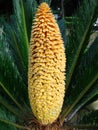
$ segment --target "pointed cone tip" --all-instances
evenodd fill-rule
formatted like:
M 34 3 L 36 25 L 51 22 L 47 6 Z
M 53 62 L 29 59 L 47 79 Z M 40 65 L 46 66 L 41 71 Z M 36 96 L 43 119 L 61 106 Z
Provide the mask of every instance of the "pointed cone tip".
M 50 9 L 47 3 L 44 2 L 40 4 L 39 8 L 42 12 L 47 13 L 49 11 L 50 13 Z

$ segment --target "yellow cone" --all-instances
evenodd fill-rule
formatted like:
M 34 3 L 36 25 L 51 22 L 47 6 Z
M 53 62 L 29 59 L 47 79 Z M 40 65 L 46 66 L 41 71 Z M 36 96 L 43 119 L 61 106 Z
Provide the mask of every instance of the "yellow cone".
M 65 87 L 65 63 L 66 65 L 65 51 L 59 28 L 53 15 L 49 7 L 46 3 L 42 3 L 38 8 L 36 13 L 34 22 L 32 28 L 30 44 L 29 56 L 28 75 L 28 89 L 30 104 L 33 112 L 35 116 L 39 121 L 41 123 L 44 125 L 53 123 L 58 117 L 61 111 L 63 102 Z

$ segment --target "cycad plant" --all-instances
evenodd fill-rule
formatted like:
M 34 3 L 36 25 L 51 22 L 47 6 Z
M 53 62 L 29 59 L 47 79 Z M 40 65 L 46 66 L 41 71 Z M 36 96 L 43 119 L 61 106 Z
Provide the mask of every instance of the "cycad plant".
M 98 1 L 94 0 L 84 0 L 79 8 L 73 17 L 64 17 L 56 22 L 54 17 L 49 7 L 51 4 L 49 0 L 45 1 L 40 1 L 41 5 L 38 5 L 37 0 L 13 0 L 14 13 L 10 19 L 10 23 L 6 23 L 2 17 L 0 20 L 0 85 L 0 130 L 42 130 L 49 130 L 72 129 L 98 129 L 98 110 L 93 109 L 89 109 L 89 103 L 90 104 L 98 99 L 98 37 L 98 33 L 95 37 L 94 27 L 94 24 L 98 16 Z M 67 37 L 66 34 L 66 30 L 69 30 Z M 93 40 L 91 40 L 91 36 L 94 36 Z

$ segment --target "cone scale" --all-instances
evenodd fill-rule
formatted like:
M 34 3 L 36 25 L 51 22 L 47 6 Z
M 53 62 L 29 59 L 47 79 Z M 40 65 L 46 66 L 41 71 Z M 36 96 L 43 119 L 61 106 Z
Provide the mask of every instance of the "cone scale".
M 58 117 L 61 111 L 62 107 L 65 90 L 65 62 L 66 64 L 65 51 L 63 41 L 61 37 L 60 31 L 55 19 L 49 7 L 46 3 L 42 3 L 38 8 L 35 17 L 34 22 L 32 26 L 31 37 L 30 42 L 29 55 L 28 74 L 28 91 L 31 108 L 35 116 L 42 125 L 45 125 L 53 123 Z

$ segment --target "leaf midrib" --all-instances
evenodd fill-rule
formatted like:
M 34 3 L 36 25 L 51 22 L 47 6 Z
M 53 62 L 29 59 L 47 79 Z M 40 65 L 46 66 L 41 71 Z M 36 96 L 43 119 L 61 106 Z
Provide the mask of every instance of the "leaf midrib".
M 68 77 L 66 85 L 66 89 L 67 89 L 71 81 L 74 71 L 78 61 L 79 57 L 80 54 L 84 43 L 85 43 L 86 35 L 87 37 L 89 30 L 90 32 L 90 27 L 92 23 L 92 21 L 94 17 L 96 10 L 96 9 L 98 5 L 96 5 L 94 12 L 91 18 L 86 30 L 82 39 L 82 41 L 81 41 L 77 51 L 75 55 L 74 60 L 70 69 L 69 70 Z

